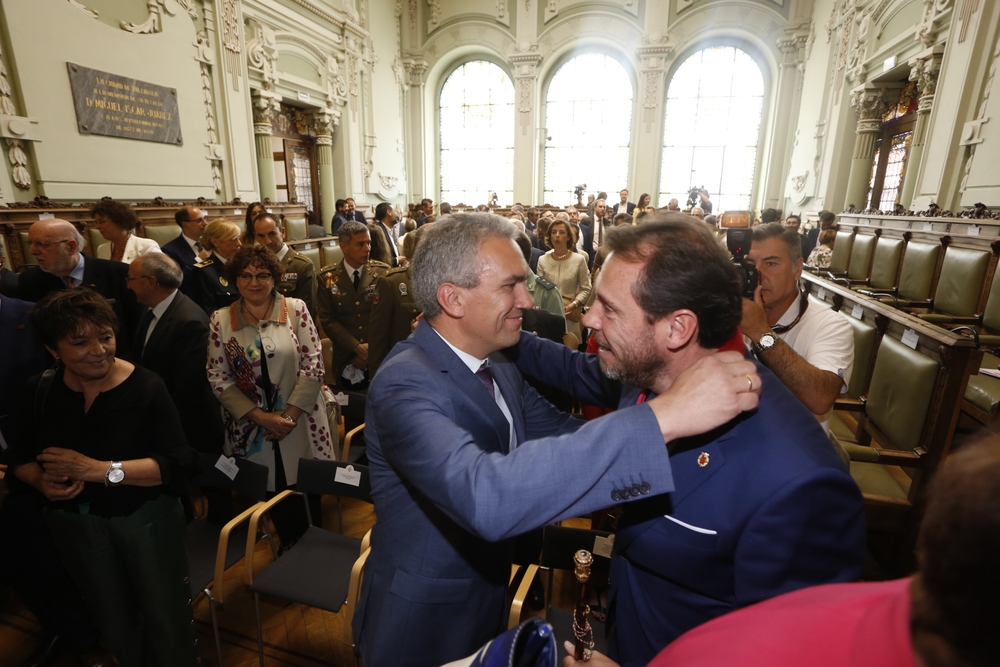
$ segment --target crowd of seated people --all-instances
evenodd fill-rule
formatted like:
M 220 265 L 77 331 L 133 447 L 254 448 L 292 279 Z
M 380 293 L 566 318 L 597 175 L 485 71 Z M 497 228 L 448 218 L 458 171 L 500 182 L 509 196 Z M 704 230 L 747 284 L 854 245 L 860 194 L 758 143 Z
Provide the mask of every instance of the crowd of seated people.
M 646 193 L 634 205 L 622 189 L 618 204 L 597 196 L 586 208 L 513 206 L 507 219 L 485 212 L 460 213 L 427 198 L 407 208 L 380 203 L 367 220 L 350 199 L 338 201 L 331 228 L 343 258 L 319 270 L 285 241 L 282 221 L 258 202 L 248 205 L 243 228 L 189 205 L 175 212 L 182 235 L 162 248 L 136 235 L 136 217 L 127 205 L 104 199 L 91 212 L 106 243 L 87 256 L 79 229 L 65 220 L 40 220 L 27 234 L 38 265 L 0 275 L 0 336 L 19 361 L 0 360 L 0 427 L 11 494 L 0 510 L 0 536 L 31 546 L 2 569 L 43 625 L 86 664 L 196 664 L 182 539 L 197 452 L 241 457 L 267 466 L 269 494 L 295 487 L 299 460 L 337 458 L 338 424 L 329 421 L 321 389 L 324 382 L 350 398 L 343 410 L 346 430 L 365 422 L 376 519 L 371 567 L 354 622 L 365 664 L 437 665 L 460 658 L 498 632 L 510 563 L 491 544 L 545 523 L 624 503 L 607 606 L 613 626 L 612 657 L 630 667 L 644 665 L 686 631 L 763 600 L 815 585 L 858 580 L 864 565 L 864 518 L 860 493 L 824 434 L 834 402 L 850 381 L 854 339 L 841 314 L 808 306 L 798 287 L 808 240 L 797 215 L 781 224 L 772 208 L 754 231 L 751 252 L 762 278 L 752 301 L 735 291 L 731 261 L 704 218 L 707 192 L 689 213 L 653 209 Z M 539 399 L 522 376 L 552 387 L 613 417 L 587 423 Z M 397 563 L 412 540 L 446 550 L 442 561 L 469 575 L 467 582 L 434 561 Z M 294 543 L 307 528 L 299 511 L 271 515 L 282 545 Z M 824 212 L 807 259 L 828 257 L 835 217 Z M 114 576 L 135 560 L 130 578 L 160 571 L 157 587 Z M 160 549 L 133 539 L 140 525 L 151 527 Z M 209 511 L 229 515 L 228 498 L 214 497 Z M 331 362 L 322 360 L 322 339 L 330 341 Z M 308 498 L 318 521 L 318 498 Z

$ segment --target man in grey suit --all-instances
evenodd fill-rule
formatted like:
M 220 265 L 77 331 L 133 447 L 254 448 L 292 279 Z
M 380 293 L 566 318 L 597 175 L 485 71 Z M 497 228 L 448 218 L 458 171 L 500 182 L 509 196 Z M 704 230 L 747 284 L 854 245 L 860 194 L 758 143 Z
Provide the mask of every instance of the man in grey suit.
M 514 240 L 518 232 L 510 222 L 492 214 L 454 214 L 436 223 L 423 238 L 413 261 L 413 291 L 425 317 L 411 337 L 396 345 L 372 382 L 367 403 L 366 437 L 376 518 L 360 601 L 353 622 L 364 663 L 369 667 L 441 665 L 472 653 L 502 628 L 510 564 L 506 539 L 546 524 L 622 502 L 673 491 L 666 441 L 704 432 L 757 405 L 760 380 L 753 365 L 734 352 L 691 367 L 666 394 L 586 424 L 552 407 L 527 385 L 512 362 L 502 351 L 518 343 L 523 311 L 534 305 L 524 283 L 529 270 Z

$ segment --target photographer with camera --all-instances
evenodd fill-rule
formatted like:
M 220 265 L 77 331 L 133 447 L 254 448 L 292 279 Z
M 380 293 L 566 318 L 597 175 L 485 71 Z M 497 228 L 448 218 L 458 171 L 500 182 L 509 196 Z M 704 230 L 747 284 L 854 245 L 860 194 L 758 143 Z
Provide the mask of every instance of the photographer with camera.
M 744 292 L 741 329 L 755 354 L 819 420 L 824 429 L 829 430 L 829 422 L 836 397 L 847 389 L 853 365 L 854 351 L 853 330 L 843 315 L 827 307 L 810 303 L 806 294 L 797 288 L 803 265 L 799 233 L 777 222 L 753 227 L 752 244 L 746 260 L 757 270 L 760 279 L 751 301 Z
M 712 213 L 713 205 L 709 198 L 708 191 L 703 187 L 690 187 L 686 208 L 690 211 L 696 207 L 701 209 L 704 215 L 708 215 Z

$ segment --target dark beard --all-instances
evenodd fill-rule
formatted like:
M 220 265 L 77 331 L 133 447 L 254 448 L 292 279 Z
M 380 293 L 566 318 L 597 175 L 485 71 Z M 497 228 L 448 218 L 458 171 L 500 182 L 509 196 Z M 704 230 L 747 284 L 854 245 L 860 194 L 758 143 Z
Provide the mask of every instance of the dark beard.
M 600 361 L 601 369 L 607 377 L 635 387 L 647 389 L 653 386 L 662 375 L 666 367 L 666 361 L 656 353 L 652 348 L 639 349 L 630 349 L 625 353 L 617 353 L 618 364 L 612 367 L 602 359 Z

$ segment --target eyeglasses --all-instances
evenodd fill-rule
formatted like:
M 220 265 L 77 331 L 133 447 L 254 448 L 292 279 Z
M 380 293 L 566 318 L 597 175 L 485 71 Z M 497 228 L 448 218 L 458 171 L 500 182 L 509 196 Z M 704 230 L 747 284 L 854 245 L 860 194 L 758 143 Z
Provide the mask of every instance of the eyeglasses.
M 29 249 L 38 247 L 45 248 L 55 245 L 69 242 L 69 238 L 64 240 L 48 242 L 33 241 L 29 241 L 28 245 Z
M 185 221 L 187 222 L 203 222 L 207 220 L 208 216 L 202 216 L 202 217 L 193 219 L 189 219 Z
M 242 273 L 237 276 L 238 280 L 248 283 L 253 281 L 255 279 L 259 282 L 263 283 L 268 281 L 272 278 L 272 274 L 268 272 L 263 272 L 255 274 L 247 273 Z

